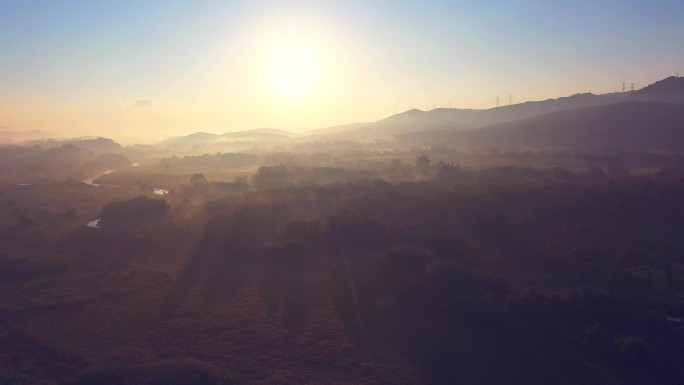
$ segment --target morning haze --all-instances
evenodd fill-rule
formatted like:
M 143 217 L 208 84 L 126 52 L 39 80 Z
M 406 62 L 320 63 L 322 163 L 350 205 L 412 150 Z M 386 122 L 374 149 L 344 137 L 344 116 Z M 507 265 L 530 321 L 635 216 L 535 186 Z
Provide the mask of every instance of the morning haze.
M 0 384 L 249 384 L 600 384 L 680 384 L 684 374 L 684 102 L 682 3 L 673 1 L 481 2 L 399 1 L 163 1 L 0 1 Z
M 639 88 L 677 72 L 683 56 L 671 43 L 683 38 L 677 15 L 683 10 L 678 2 L 622 3 L 576 2 L 568 5 L 531 1 L 508 4 L 459 4 L 404 2 L 265 2 L 170 2 L 141 5 L 136 2 L 104 2 L 86 3 L 5 1 L 0 32 L 3 49 L 0 55 L 0 124 L 16 130 L 44 130 L 68 136 L 98 135 L 123 139 L 155 139 L 198 131 L 218 133 L 265 127 L 279 128 L 295 132 L 356 122 L 374 121 L 404 110 L 439 108 L 494 108 L 498 95 L 501 105 L 508 104 L 510 93 L 514 103 L 552 98 L 591 91 L 595 94 L 620 91 L 622 82 L 635 83 Z

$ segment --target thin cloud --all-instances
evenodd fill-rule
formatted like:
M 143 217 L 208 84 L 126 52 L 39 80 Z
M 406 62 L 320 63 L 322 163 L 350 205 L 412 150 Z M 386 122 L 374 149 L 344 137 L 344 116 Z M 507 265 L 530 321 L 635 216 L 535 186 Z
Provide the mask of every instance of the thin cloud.
M 135 100 L 129 100 L 122 102 L 122 106 L 127 109 L 139 108 L 146 109 L 152 109 L 154 105 L 155 101 L 150 99 L 137 99 Z

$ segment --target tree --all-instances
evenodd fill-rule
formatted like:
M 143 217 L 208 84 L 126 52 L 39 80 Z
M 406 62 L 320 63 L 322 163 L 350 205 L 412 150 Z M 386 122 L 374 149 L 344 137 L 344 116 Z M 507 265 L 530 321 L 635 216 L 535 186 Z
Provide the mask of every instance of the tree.
M 203 174 L 197 173 L 195 173 L 191 176 L 190 181 L 193 185 L 196 185 L 202 183 L 207 183 L 207 180 Z
M 448 164 L 442 161 L 438 161 L 436 165 L 437 171 L 437 177 L 446 178 L 455 175 L 459 172 L 460 168 L 460 164 L 448 163 Z
M 112 202 L 103 207 L 100 215 L 102 227 L 148 228 L 162 222 L 167 218 L 170 211 L 170 205 L 164 200 L 150 198 L 144 194 L 139 196 L 125 201 L 120 201 Z
M 258 168 L 256 173 L 252 177 L 252 182 L 256 188 L 266 188 L 273 187 L 284 184 L 289 176 L 289 172 L 286 166 L 282 165 L 278 165 L 274 166 L 262 166 Z
M 427 174 L 429 170 L 431 163 L 431 161 L 429 157 L 425 155 L 422 155 L 417 158 L 416 157 L 415 163 L 420 173 L 423 175 Z

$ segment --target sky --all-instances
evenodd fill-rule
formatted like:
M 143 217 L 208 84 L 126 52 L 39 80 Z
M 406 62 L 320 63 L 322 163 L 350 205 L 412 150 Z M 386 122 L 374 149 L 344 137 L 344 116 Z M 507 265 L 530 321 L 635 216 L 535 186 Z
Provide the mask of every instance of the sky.
M 428 109 L 435 107 L 492 108 L 498 95 L 502 103 L 541 100 L 585 92 L 603 93 L 620 91 L 623 81 L 640 88 L 684 70 L 684 27 L 681 20 L 684 10 L 684 1 L 579 0 L 570 2 L 542 1 L 374 1 L 338 0 L 316 1 L 201 1 L 0 0 L 0 128 L 15 130 L 42 130 L 65 136 L 98 135 L 127 140 L 158 139 L 200 131 L 219 133 L 265 127 L 298 131 L 364 121 L 374 121 L 411 108 Z

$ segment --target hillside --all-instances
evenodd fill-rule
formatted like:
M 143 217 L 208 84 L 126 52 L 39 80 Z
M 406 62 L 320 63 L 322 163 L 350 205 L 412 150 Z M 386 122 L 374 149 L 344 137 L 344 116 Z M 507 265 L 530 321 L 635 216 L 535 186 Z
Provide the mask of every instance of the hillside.
M 600 95 L 586 93 L 542 101 L 534 101 L 488 109 L 456 109 L 440 108 L 428 111 L 413 109 L 391 116 L 373 123 L 366 124 L 359 127 L 351 125 L 345 130 L 336 131 L 337 136 L 352 139 L 374 139 L 387 138 L 412 132 L 425 131 L 447 127 L 454 129 L 464 129 L 480 127 L 498 123 L 523 119 L 550 112 L 562 111 L 586 107 L 604 105 L 622 101 L 625 95 L 621 93 L 616 93 Z
M 218 140 L 220 136 L 216 134 L 201 132 L 195 132 L 195 133 L 183 136 L 174 137 L 170 138 L 158 143 L 158 146 L 170 147 L 189 146 L 204 144 L 212 142 Z
M 284 130 L 271 128 L 260 128 L 254 129 L 234 132 L 228 132 L 220 135 L 225 138 L 240 139 L 284 139 L 289 138 L 292 134 L 289 132 Z
M 43 139 L 28 141 L 21 143 L 25 146 L 33 146 L 38 145 L 44 148 L 49 148 L 60 147 L 64 145 L 71 144 L 85 150 L 91 151 L 97 154 L 110 153 L 119 153 L 123 150 L 122 146 L 111 139 L 100 137 L 80 137 L 82 138 L 64 139 L 56 139 L 52 138 L 48 139 Z
M 211 147 L 229 145 L 235 142 L 259 142 L 280 141 L 288 139 L 292 134 L 283 130 L 267 128 L 254 129 L 234 132 L 229 132 L 222 134 L 217 134 L 201 132 L 197 132 L 189 135 L 170 138 L 161 142 L 156 146 L 165 148 L 185 150 L 196 150 Z
M 609 148 L 640 149 L 684 149 L 684 106 L 667 103 L 645 102 L 624 102 L 604 106 L 592 107 L 546 114 L 528 119 L 493 125 L 477 129 L 457 131 L 450 129 L 434 130 L 430 132 L 417 132 L 400 136 L 399 139 L 404 142 L 431 144 L 447 142 L 454 145 L 466 147 L 477 146 L 493 146 L 505 148 L 592 149 Z
M 371 122 L 362 122 L 358 123 L 354 123 L 334 126 L 321 128 L 310 130 L 304 133 L 305 135 L 316 136 L 320 136 L 336 134 L 341 132 L 350 131 L 372 124 Z
M 309 134 L 324 134 L 358 140 L 382 139 L 414 132 L 426 131 L 445 128 L 456 130 L 482 127 L 500 123 L 521 120 L 544 114 L 605 105 L 627 101 L 651 101 L 684 104 L 684 78 L 669 77 L 636 91 L 621 93 L 621 92 L 598 95 L 590 93 L 585 93 L 541 101 L 533 101 L 487 109 L 470 109 L 440 108 L 427 111 L 412 109 L 386 118 L 373 123 L 341 126 L 334 128 L 310 131 Z
M 646 87 L 631 93 L 626 100 L 633 101 L 653 101 L 684 104 L 684 78 L 672 76 L 656 82 Z
M 636 91 L 621 93 L 621 92 L 598 95 L 590 93 L 584 93 L 540 101 L 533 101 L 487 109 L 438 108 L 428 111 L 413 109 L 393 115 L 375 122 L 363 122 L 316 129 L 305 132 L 304 135 L 316 139 L 351 140 L 370 141 L 378 139 L 389 139 L 403 134 L 441 129 L 461 130 L 488 126 L 508 122 L 523 120 L 550 113 L 566 111 L 589 107 L 594 107 L 629 101 L 652 101 L 684 104 L 684 78 L 669 77 Z M 198 132 L 185 136 L 173 137 L 158 144 L 164 147 L 192 149 L 220 145 L 236 141 L 276 141 L 290 139 L 294 134 L 283 130 L 268 128 L 261 128 L 221 134 Z
M 41 138 L 54 137 L 54 134 L 44 131 L 38 130 L 16 131 L 9 129 L 10 128 L 0 126 L 0 143 L 4 142 L 7 143 L 20 142 L 18 141 L 37 139 Z

